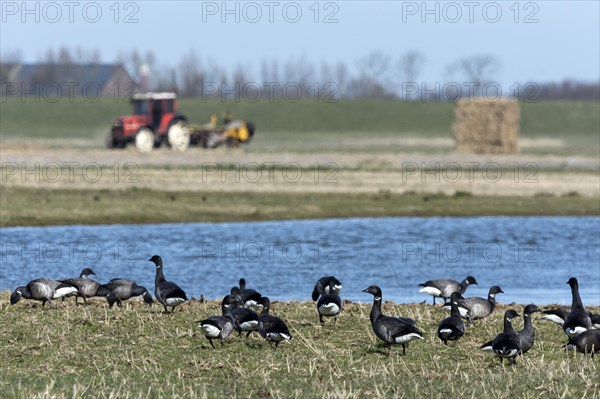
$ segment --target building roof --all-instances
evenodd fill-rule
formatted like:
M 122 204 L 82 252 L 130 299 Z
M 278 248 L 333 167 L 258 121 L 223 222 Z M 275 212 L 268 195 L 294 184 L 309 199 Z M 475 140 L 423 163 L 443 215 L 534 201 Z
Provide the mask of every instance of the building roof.
M 70 82 L 77 82 L 81 86 L 94 83 L 103 86 L 118 72 L 123 72 L 128 76 L 122 65 L 116 64 L 23 64 L 18 66 L 17 75 L 19 81 L 26 82 L 41 82 L 49 80 L 57 83 Z

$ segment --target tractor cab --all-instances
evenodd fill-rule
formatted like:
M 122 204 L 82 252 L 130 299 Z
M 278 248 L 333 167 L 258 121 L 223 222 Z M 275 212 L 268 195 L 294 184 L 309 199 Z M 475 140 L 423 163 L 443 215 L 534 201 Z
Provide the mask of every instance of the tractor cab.
M 156 129 L 163 131 L 167 126 L 166 122 L 172 120 L 176 110 L 176 98 L 174 93 L 150 93 L 146 94 L 136 94 L 130 100 L 133 106 L 133 115 L 143 117 L 148 125 L 152 126 Z

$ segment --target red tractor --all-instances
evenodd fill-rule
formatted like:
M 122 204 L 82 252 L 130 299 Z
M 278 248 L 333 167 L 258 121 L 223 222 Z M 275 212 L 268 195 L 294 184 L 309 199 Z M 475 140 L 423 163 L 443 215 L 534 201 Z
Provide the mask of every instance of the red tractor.
M 190 146 L 190 131 L 189 124 L 185 116 L 177 113 L 177 101 L 175 93 L 146 93 L 132 95 L 133 114 L 118 118 L 113 125 L 107 143 L 108 148 L 122 148 L 133 142 L 138 150 L 144 152 L 150 152 L 153 148 L 166 145 L 177 151 L 184 151 Z
M 211 122 L 201 125 L 190 125 L 186 117 L 177 113 L 177 102 L 175 93 L 145 93 L 133 95 L 130 101 L 133 106 L 133 115 L 118 118 L 113 124 L 107 142 L 107 148 L 123 148 L 130 143 L 134 143 L 137 149 L 142 152 L 150 152 L 153 148 L 165 145 L 177 151 L 184 151 L 191 145 L 197 145 L 206 148 L 215 148 L 224 144 L 230 147 L 236 147 L 240 144 L 248 144 L 253 137 L 255 128 L 253 123 L 239 120 L 233 120 L 228 112 L 222 116 L 222 124 L 218 125 L 216 114 L 211 115 Z

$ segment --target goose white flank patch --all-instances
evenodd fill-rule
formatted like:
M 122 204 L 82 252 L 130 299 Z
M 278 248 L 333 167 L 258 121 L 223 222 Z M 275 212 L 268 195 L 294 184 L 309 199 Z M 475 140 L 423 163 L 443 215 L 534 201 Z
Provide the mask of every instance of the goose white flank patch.
M 319 313 L 325 316 L 333 316 L 338 314 L 340 310 L 339 306 L 334 303 L 328 303 L 321 305 L 319 308 Z
M 542 311 L 542 319 L 545 320 L 550 321 L 557 324 L 563 327 L 564 321 L 568 313 L 567 309 L 561 308 L 557 308 L 555 309 L 551 309 Z
M 187 301 L 187 297 L 184 291 L 176 284 L 166 280 L 163 273 L 163 266 L 162 257 L 155 255 L 148 260 L 152 262 L 156 265 L 155 288 L 155 294 L 157 301 L 164 306 L 165 313 L 168 313 L 168 307 L 172 307 L 172 312 L 174 312 L 175 307 Z

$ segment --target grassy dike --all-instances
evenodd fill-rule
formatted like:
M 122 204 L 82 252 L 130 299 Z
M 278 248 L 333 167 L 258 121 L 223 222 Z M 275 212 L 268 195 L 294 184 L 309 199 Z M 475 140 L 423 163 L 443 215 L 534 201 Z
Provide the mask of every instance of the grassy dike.
M 146 223 L 251 221 L 318 218 L 409 216 L 473 216 L 498 215 L 600 215 L 600 206 L 597 198 L 573 196 L 564 197 L 546 196 L 522 197 L 483 197 L 459 192 L 452 196 L 441 194 L 395 194 L 390 192 L 341 194 L 329 193 L 299 193 L 279 192 L 275 193 L 239 192 L 168 192 L 145 189 L 109 190 L 81 190 L 3 187 L 0 193 L 0 227 L 87 224 L 123 224 Z
M 8 305 L 8 291 L 0 294 L 0 357 L 0 398 L 58 398 L 250 397 L 254 398 L 331 397 L 365 398 L 370 397 L 440 398 L 457 397 L 497 398 L 524 397 L 529 398 L 600 397 L 600 362 L 587 356 L 565 352 L 561 347 L 567 338 L 557 325 L 533 317 L 537 334 L 535 346 L 513 366 L 501 366 L 496 356 L 478 350 L 479 345 L 494 337 L 501 329 L 501 316 L 508 307 L 502 306 L 489 318 L 468 329 L 467 334 L 454 346 L 444 346 L 435 335 L 436 324 L 448 313 L 429 304 L 398 305 L 390 303 L 384 305 L 384 313 L 413 317 L 425 334 L 424 341 L 412 342 L 405 357 L 399 346 L 389 357 L 372 332 L 369 320 L 370 304 L 348 304 L 335 327 L 329 319 L 323 327 L 319 324 L 314 304 L 307 302 L 273 302 L 272 311 L 287 322 L 294 339 L 274 350 L 256 334 L 246 339 L 233 334 L 223 346 L 212 349 L 194 322 L 219 312 L 218 303 L 191 301 L 181 306 L 174 315 L 165 315 L 157 305 L 150 308 L 141 303 L 130 303 L 122 309 L 108 309 L 103 300 L 95 299 L 89 306 L 75 305 L 72 299 L 64 302 L 56 301 L 51 309 L 25 300 L 13 306 Z M 511 306 L 521 313 L 523 306 Z M 372 300 L 365 293 L 365 302 Z
M 438 102 L 404 102 L 397 100 L 341 100 L 334 103 L 308 100 L 296 102 L 276 101 L 250 101 L 226 102 L 197 99 L 180 99 L 179 109 L 194 124 L 208 123 L 211 113 L 219 114 L 229 110 L 235 117 L 255 122 L 259 135 L 266 134 L 270 137 L 278 137 L 281 133 L 292 132 L 301 134 L 307 132 L 319 132 L 325 135 L 358 132 L 362 134 L 385 133 L 399 135 L 424 136 L 428 137 L 441 135 L 447 137 L 451 130 L 454 108 L 454 103 Z M 72 101 L 65 99 L 55 102 L 32 98 L 23 101 L 19 98 L 6 98 L 0 104 L 3 116 L 0 122 L 0 130 L 3 137 L 25 138 L 30 137 L 44 138 L 71 137 L 90 138 L 96 135 L 105 136 L 114 118 L 131 113 L 131 106 L 123 100 L 103 99 L 95 102 L 79 99 Z M 597 132 L 600 125 L 599 103 L 592 101 L 540 101 L 536 102 L 521 102 L 521 134 L 525 137 L 545 136 L 550 137 L 581 135 L 597 140 Z

